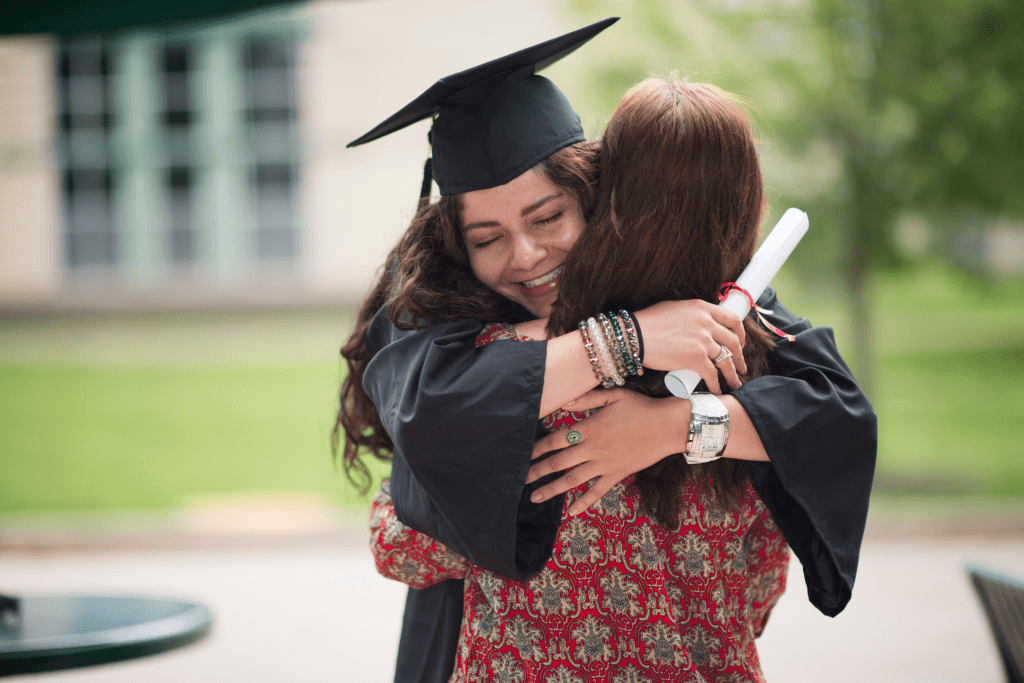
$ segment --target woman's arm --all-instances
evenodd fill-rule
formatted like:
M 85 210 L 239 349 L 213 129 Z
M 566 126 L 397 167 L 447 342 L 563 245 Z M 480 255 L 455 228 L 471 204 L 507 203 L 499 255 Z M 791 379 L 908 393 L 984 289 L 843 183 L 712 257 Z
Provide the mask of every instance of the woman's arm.
M 745 340 L 745 331 L 739 317 L 730 311 L 700 300 L 663 302 L 634 313 L 645 343 L 644 367 L 656 370 L 670 370 L 682 367 L 694 369 L 704 379 L 712 393 L 721 394 L 717 370 L 722 370 L 730 388 L 735 389 L 741 385 L 738 376 L 746 371 L 742 351 Z M 548 340 L 543 387 L 538 417 L 544 417 L 596 387 L 598 383 L 579 332 L 573 332 Z M 516 327 L 535 339 L 543 339 L 543 321 L 533 321 Z M 724 346 L 733 353 L 732 358 L 716 366 L 712 360 Z
M 395 445 L 392 490 L 399 520 L 438 539 L 477 565 L 521 582 L 541 569 L 548 558 L 561 516 L 561 495 L 534 505 L 528 497 L 543 479 L 524 487 L 535 438 L 546 434 L 537 430 L 547 346 L 544 342 L 499 341 L 475 349 L 475 339 L 484 324 L 473 320 L 448 323 L 417 332 L 396 330 L 380 312 L 370 329 L 370 352 L 376 354 L 363 380 Z M 827 614 L 837 614 L 850 598 L 865 521 L 876 448 L 875 415 L 838 353 L 828 328 L 814 328 L 782 307 L 769 290 L 758 303 L 775 310 L 772 323 L 797 336 L 797 342 L 781 342 L 770 359 L 772 376 L 758 377 L 733 393 L 748 415 L 772 463 L 745 463 L 746 471 L 802 563 L 812 603 Z M 629 427 L 609 421 L 613 406 L 593 418 L 607 420 L 606 436 Z M 638 446 L 627 453 L 640 462 L 653 455 L 641 453 Z M 678 440 L 667 454 L 681 451 Z
M 538 417 L 586 392 L 596 384 L 579 333 L 566 334 L 561 343 L 498 341 L 476 348 L 475 341 L 484 324 L 476 320 L 463 320 L 416 331 L 396 329 L 382 309 L 373 320 L 367 332 L 368 350 L 373 356 L 366 369 L 363 382 L 394 445 L 392 491 L 398 520 L 435 538 L 476 565 L 516 580 L 524 580 L 545 566 L 561 515 L 561 498 L 553 498 L 540 505 L 531 504 L 525 482 L 538 429 Z M 658 347 L 675 345 L 679 364 L 710 346 L 717 356 L 719 339 L 738 348 L 739 338 L 730 341 L 730 330 L 716 322 L 707 303 L 672 302 L 643 317 L 647 355 L 667 363 L 672 353 Z M 684 334 L 669 336 L 663 330 L 680 328 L 688 310 L 697 317 Z M 562 353 L 576 354 L 577 364 L 563 363 Z
M 449 579 L 463 579 L 468 573 L 470 565 L 464 558 L 446 548 L 443 544 L 404 525 L 396 517 L 386 480 L 372 501 L 369 527 L 370 533 L 370 547 L 378 572 L 385 577 L 404 583 L 414 588 L 425 588 Z
M 594 390 L 577 400 L 571 408 L 576 412 L 601 406 L 599 413 L 578 423 L 573 427 L 583 435 L 581 441 L 571 448 L 566 448 L 565 432 L 555 432 L 537 441 L 532 456 L 537 458 L 554 450 L 565 449 L 531 466 L 527 483 L 573 468 L 560 478 L 534 491 L 530 500 L 540 503 L 593 479 L 593 483 L 569 508 L 568 515 L 581 514 L 622 479 L 654 464 L 665 457 L 686 451 L 691 411 L 690 400 L 678 398 L 653 398 L 628 390 Z M 768 456 L 753 424 L 740 402 L 728 395 L 720 397 L 730 412 L 730 435 L 724 457 L 746 460 L 768 461 Z
M 763 462 L 745 436 L 738 450 L 733 450 L 733 433 L 725 455 L 750 460 L 743 465 L 762 500 L 766 503 L 803 567 L 810 601 L 824 613 L 833 617 L 843 609 L 851 597 L 865 524 L 877 448 L 876 414 L 837 351 L 830 327 L 813 328 L 805 318 L 797 318 L 778 301 L 771 287 L 757 303 L 775 312 L 766 316 L 776 327 L 796 336 L 793 342 L 780 341 L 769 357 L 771 374 L 751 380 L 724 399 L 743 436 L 752 427 L 771 463 Z M 532 466 L 529 481 L 571 466 L 572 471 L 536 490 L 533 495 L 540 503 L 590 478 L 600 479 L 569 511 L 577 514 L 623 478 L 685 448 L 684 426 L 689 424 L 689 413 L 683 410 L 673 419 L 668 405 L 646 417 L 634 408 L 639 400 L 628 397 L 575 426 L 584 436 L 583 442 Z M 545 437 L 535 445 L 534 458 L 566 445 L 555 437 Z M 732 412 L 738 404 L 745 416 Z M 672 402 L 672 398 L 648 400 Z M 665 421 L 649 419 L 656 414 Z

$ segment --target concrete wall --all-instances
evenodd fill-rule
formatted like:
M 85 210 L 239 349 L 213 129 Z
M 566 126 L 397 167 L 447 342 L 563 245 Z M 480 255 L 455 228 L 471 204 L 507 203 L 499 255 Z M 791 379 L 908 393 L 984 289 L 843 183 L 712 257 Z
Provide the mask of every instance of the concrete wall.
M 52 145 L 54 114 L 54 100 L 52 46 L 49 38 L 35 36 L 0 39 L 0 302 L 32 302 L 50 299 L 59 291 L 62 281 L 59 230 L 59 193 Z

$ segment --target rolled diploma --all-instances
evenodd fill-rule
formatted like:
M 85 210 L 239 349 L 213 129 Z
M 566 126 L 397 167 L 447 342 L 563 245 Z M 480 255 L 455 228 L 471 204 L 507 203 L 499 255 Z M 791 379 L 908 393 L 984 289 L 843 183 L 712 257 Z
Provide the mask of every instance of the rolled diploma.
M 737 284 L 749 293 L 756 302 L 809 228 L 808 214 L 795 208 L 791 208 L 786 211 L 737 280 Z M 665 377 L 664 382 L 673 395 L 687 399 L 702 378 L 695 372 L 690 370 L 677 370 L 668 373 Z M 742 320 L 750 311 L 750 301 L 740 292 L 732 290 L 720 306 L 735 312 Z

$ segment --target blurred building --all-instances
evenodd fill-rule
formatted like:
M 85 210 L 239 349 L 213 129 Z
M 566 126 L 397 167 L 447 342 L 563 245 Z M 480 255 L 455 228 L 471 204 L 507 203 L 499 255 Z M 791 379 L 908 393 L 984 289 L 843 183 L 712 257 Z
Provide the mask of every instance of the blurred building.
M 71 37 L 21 36 L 0 39 L 0 307 L 115 308 L 301 304 L 355 301 L 365 292 L 384 257 L 413 214 L 427 148 L 425 122 L 360 149 L 346 150 L 344 145 L 385 118 L 440 77 L 558 34 L 577 22 L 561 18 L 549 0 L 531 0 L 511 6 L 497 1 L 416 3 L 407 0 L 317 1 L 207 24 Z

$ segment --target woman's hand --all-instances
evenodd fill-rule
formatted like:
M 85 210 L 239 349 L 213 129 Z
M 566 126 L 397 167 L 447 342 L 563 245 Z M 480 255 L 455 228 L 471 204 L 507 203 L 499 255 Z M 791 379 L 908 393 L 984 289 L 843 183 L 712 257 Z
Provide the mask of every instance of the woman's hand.
M 526 483 L 532 482 L 546 475 L 572 468 L 570 472 L 534 492 L 531 499 L 535 502 L 542 502 L 592 479 L 596 479 L 585 493 L 573 503 L 568 512 L 571 516 L 581 513 L 627 476 L 646 468 L 667 456 L 685 449 L 690 419 L 690 404 L 688 400 L 675 398 L 655 399 L 624 389 L 590 391 L 566 408 L 575 412 L 603 406 L 601 411 L 572 427 L 582 435 L 582 440 L 576 445 L 566 449 L 568 430 L 559 430 L 535 442 L 533 459 L 559 448 L 565 449 L 542 461 L 532 464 Z
M 736 389 L 741 385 L 738 375 L 747 372 L 742 350 L 745 340 L 745 331 L 741 320 L 735 313 L 702 300 L 662 302 L 634 313 L 642 334 L 644 345 L 643 365 L 648 368 L 668 371 L 685 369 L 694 371 L 704 380 L 709 390 L 716 395 L 722 393 L 717 374 L 720 369 L 729 387 Z M 733 356 L 716 363 L 712 362 L 725 347 Z

